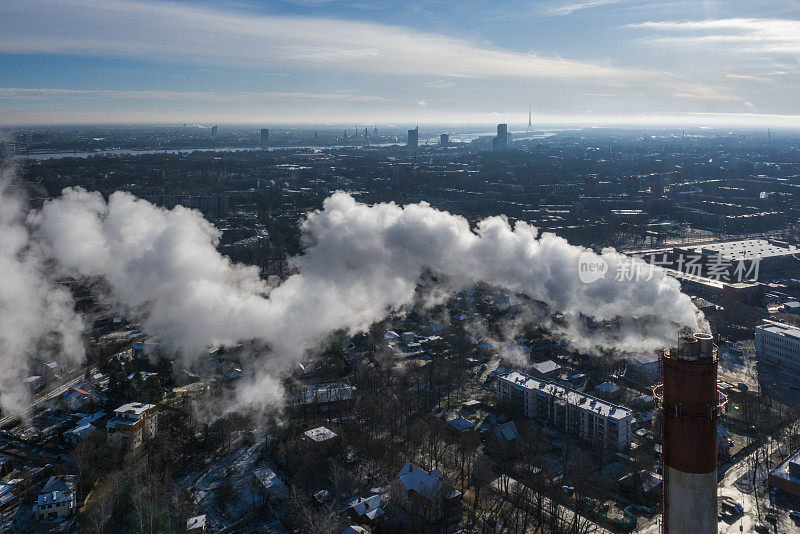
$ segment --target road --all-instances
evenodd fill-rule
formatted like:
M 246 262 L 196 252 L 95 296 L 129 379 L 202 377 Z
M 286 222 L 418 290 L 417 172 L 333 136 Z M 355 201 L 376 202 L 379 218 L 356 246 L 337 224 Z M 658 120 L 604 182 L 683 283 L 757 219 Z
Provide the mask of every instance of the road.
M 39 405 L 60 396 L 70 388 L 83 381 L 85 374 L 85 370 L 82 369 L 72 372 L 72 374 L 77 373 L 77 377 L 70 379 L 64 383 L 56 386 L 45 392 L 38 394 L 30 404 L 23 408 L 3 416 L 0 420 L 0 428 L 1 428 L 15 419 L 31 411 Z M 94 367 L 88 371 L 92 374 L 96 372 L 98 368 Z

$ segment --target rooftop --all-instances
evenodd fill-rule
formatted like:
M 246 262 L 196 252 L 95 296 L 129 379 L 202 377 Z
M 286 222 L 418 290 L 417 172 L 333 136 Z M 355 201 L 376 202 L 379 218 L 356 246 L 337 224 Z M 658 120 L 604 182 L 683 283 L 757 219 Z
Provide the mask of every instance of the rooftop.
M 702 245 L 701 251 L 707 253 L 715 253 L 726 259 L 735 261 L 745 259 L 776 257 L 796 254 L 800 252 L 800 248 L 793 245 L 762 239 L 749 239 L 751 240 L 735 241 Z
M 523 388 L 540 392 L 545 395 L 550 395 L 563 399 L 568 403 L 586 410 L 592 411 L 607 417 L 620 420 L 632 415 L 632 411 L 589 395 L 565 388 L 561 386 L 542 380 L 536 379 L 518 371 L 513 371 L 499 378 L 505 380 Z
M 337 437 L 337 434 L 326 427 L 322 426 L 307 431 L 303 434 L 315 442 L 323 442 Z
M 767 323 L 756 327 L 759 330 L 773 334 L 800 340 L 800 328 L 785 324 L 779 323 Z
M 129 414 L 135 414 L 140 415 L 144 413 L 150 409 L 155 408 L 155 405 L 151 404 L 133 402 L 121 406 L 114 411 L 118 414 L 124 413 Z

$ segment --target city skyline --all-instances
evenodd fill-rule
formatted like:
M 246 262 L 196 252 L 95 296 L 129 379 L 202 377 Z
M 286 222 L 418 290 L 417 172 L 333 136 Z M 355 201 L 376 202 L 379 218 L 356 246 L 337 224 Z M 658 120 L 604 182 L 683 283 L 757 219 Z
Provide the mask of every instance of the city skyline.
M 799 13 L 792 2 L 688 2 L 636 3 L 623 0 L 576 0 L 538 3 L 508 2 L 489 7 L 478 3 L 413 2 L 404 4 L 321 1 L 243 2 L 222 9 L 205 2 L 19 1 L 6 2 L 0 28 L 0 125 L 100 123 L 310 123 L 318 116 L 321 123 L 495 123 L 526 124 L 529 99 L 536 124 L 770 125 L 777 127 L 800 127 L 800 107 L 792 97 L 800 77 Z

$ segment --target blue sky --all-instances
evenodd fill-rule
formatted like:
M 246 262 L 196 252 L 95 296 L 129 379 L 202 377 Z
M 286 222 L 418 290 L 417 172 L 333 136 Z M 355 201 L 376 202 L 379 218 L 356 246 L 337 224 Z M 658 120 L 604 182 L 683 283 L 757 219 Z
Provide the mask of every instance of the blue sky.
M 526 122 L 529 98 L 538 123 L 721 124 L 800 126 L 800 3 L 795 0 L 662 1 L 624 0 L 459 1 L 411 0 L 406 2 L 317 0 L 212 2 L 173 2 L 89 0 L 3 0 L 0 21 L 0 125 L 121 122 L 311 123 L 318 118 L 321 124 L 377 123 L 381 124 Z

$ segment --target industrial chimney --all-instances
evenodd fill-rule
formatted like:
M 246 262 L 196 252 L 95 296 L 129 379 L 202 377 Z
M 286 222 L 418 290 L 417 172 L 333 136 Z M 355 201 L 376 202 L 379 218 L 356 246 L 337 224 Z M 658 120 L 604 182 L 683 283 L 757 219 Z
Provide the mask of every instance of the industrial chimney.
M 710 334 L 683 335 L 677 348 L 665 350 L 662 355 L 663 387 L 659 395 L 662 408 L 663 485 L 662 492 L 662 532 L 666 534 L 717 534 L 717 430 L 719 403 L 717 388 L 717 352 Z

